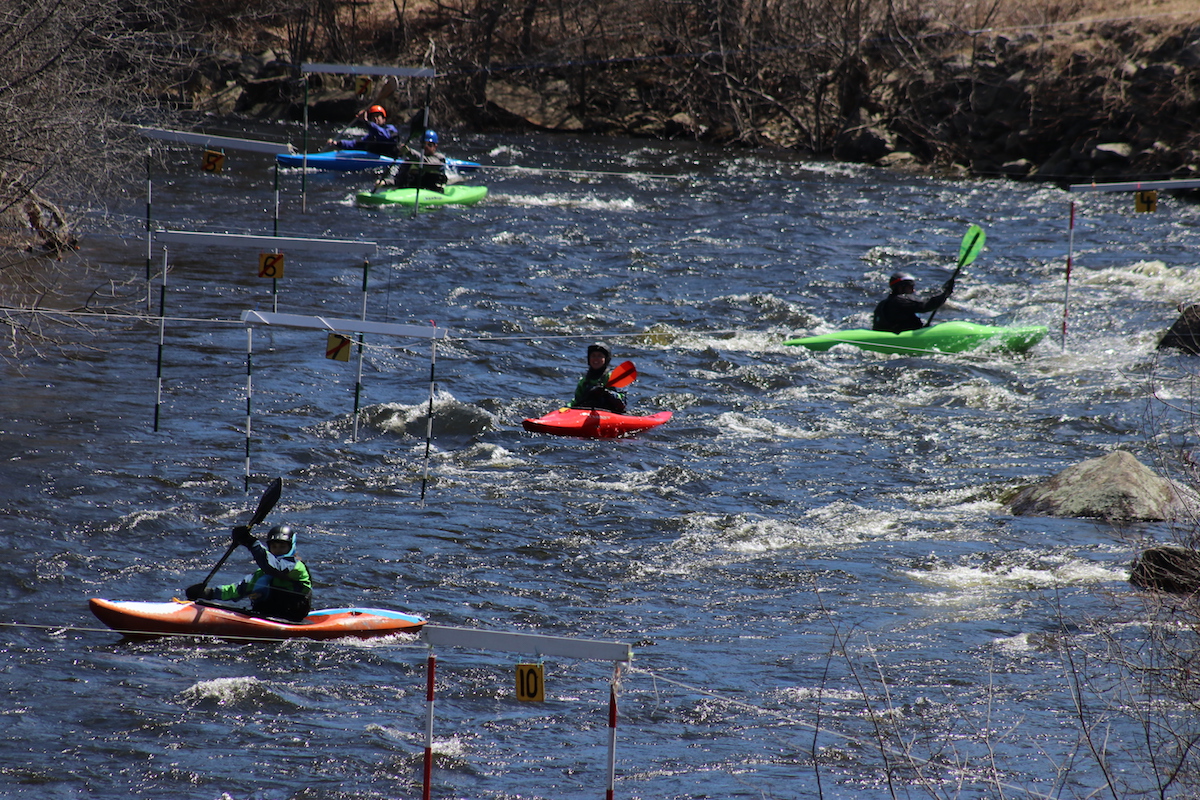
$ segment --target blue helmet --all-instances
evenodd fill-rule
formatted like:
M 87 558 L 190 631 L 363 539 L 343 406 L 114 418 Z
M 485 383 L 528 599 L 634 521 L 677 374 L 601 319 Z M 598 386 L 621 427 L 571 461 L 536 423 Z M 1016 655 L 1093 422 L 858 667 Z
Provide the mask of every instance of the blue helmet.
M 423 136 L 423 142 L 428 143 L 437 144 L 439 140 L 438 135 L 435 130 L 426 130 Z

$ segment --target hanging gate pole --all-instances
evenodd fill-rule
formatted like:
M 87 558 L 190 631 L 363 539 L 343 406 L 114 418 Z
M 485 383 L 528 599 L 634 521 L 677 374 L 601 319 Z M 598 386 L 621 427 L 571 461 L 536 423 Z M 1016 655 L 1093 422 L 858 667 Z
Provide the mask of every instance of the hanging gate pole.
M 435 375 L 436 351 L 436 339 L 431 337 L 430 386 L 430 391 L 427 415 L 427 432 L 424 459 L 424 469 L 419 502 L 424 503 L 429 471 L 429 463 L 431 447 L 434 404 L 436 390 Z M 436 323 L 432 324 L 436 330 Z
M 621 664 L 617 662 L 614 666 L 613 675 L 610 682 L 609 722 L 608 765 L 606 800 L 614 800 L 615 790 L 616 762 L 616 742 L 618 713 L 617 696 Z
M 153 428 L 155 432 L 159 432 L 163 387 L 163 357 L 165 338 L 165 297 L 167 285 L 167 266 L 168 252 L 165 246 L 163 252 L 162 279 L 160 290 L 159 317 L 159 337 L 157 353 L 157 364 L 156 368 L 157 388 Z
M 252 348 L 253 328 L 247 325 L 246 382 L 246 409 L 244 487 L 248 493 L 250 484 L 251 440 L 252 400 Z
M 147 312 L 152 311 L 152 272 L 153 250 L 152 219 L 152 187 L 151 166 L 152 152 L 151 148 L 147 146 L 146 159 L 146 235 L 147 241 L 146 262 Z
M 1069 236 L 1069 245 L 1066 269 L 1064 292 L 1064 306 L 1062 328 L 1061 348 L 1065 351 L 1066 345 L 1069 292 L 1069 284 L 1071 276 L 1073 257 L 1073 243 L 1075 227 L 1075 202 L 1072 201 L 1070 207 Z
M 427 659 L 426 688 L 426 700 L 427 706 L 423 774 L 423 800 L 431 800 L 431 787 L 433 760 L 433 733 L 436 655 L 431 652 Z
M 352 441 L 357 442 L 358 436 L 363 368 L 365 353 L 365 333 L 359 331 L 357 371 L 354 396 Z M 367 318 L 367 312 L 368 296 L 367 292 L 369 269 L 369 259 L 364 258 L 362 269 L 362 304 L 361 319 L 365 322 Z

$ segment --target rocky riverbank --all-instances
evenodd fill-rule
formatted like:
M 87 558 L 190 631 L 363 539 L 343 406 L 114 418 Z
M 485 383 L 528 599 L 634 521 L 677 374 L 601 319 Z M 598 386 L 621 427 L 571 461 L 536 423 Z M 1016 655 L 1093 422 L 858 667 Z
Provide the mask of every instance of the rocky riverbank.
M 1167 18 L 1077 24 L 1024 33 L 992 33 L 957 38 L 951 48 L 904 65 L 866 49 L 840 85 L 840 116 L 822 137 L 798 136 L 796 123 L 805 116 L 808 100 L 775 98 L 759 115 L 749 136 L 699 118 L 693 109 L 671 102 L 672 92 L 647 92 L 644 87 L 671 79 L 669 73 L 650 64 L 608 70 L 601 85 L 592 85 L 583 104 L 572 84 L 553 72 L 523 73 L 523 79 L 488 76 L 479 102 L 456 105 L 452 98 L 472 98 L 469 82 L 452 76 L 439 85 L 434 110 L 439 125 L 487 130 L 523 128 L 661 138 L 682 137 L 784 147 L 847 161 L 1064 183 L 1095 180 L 1200 177 L 1200 136 L 1192 124 L 1200 115 L 1200 23 Z M 197 110 L 262 118 L 300 119 L 303 108 L 297 67 L 279 49 L 250 54 L 227 54 L 207 60 L 181 100 Z M 361 104 L 346 84 L 326 78 L 307 92 L 311 120 L 349 120 Z

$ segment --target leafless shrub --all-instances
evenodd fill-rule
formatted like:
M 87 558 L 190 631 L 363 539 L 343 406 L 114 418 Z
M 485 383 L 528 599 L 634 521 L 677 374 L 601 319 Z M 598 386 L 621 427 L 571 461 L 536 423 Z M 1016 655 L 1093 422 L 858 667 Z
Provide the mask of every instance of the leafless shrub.
M 1070 619 L 1059 604 L 1060 629 L 1037 636 L 1035 648 L 1041 658 L 1055 655 L 1060 663 L 1064 693 L 1069 697 L 1075 742 L 1063 753 L 1047 754 L 1045 768 L 1037 777 L 1051 781 L 1055 789 L 1044 792 L 1011 783 L 1021 772 L 999 755 L 1024 737 L 1019 719 L 1006 721 L 993 714 L 993 680 L 986 684 L 987 697 L 965 698 L 959 691 L 929 705 L 933 715 L 893 694 L 886 670 L 874 662 L 860 635 L 836 629 L 832 653 L 845 661 L 871 727 L 878 756 L 892 796 L 900 794 L 893 781 L 917 787 L 936 799 L 975 796 L 982 787 L 991 796 L 1059 796 L 1072 785 L 1090 797 L 1194 796 L 1200 788 L 1200 686 L 1195 665 L 1200 639 L 1194 607 L 1181 618 L 1179 600 L 1159 595 L 1121 595 L 1093 619 Z M 1060 600 L 1052 592 L 1043 599 L 1053 608 Z M 966 754 L 982 750 L 990 755 L 984 760 Z M 990 673 L 996 677 L 1005 671 L 993 666 Z
M 73 252 L 77 239 L 70 207 L 102 205 L 133 178 L 126 165 L 138 162 L 142 144 L 131 125 L 149 118 L 182 75 L 182 34 L 171 4 L 153 0 L 14 0 L 0 5 L 0 276 L 7 305 L 30 307 L 58 305 L 85 306 L 108 288 L 83 288 L 76 282 L 83 269 L 72 266 L 72 288 L 83 297 L 61 298 L 59 261 Z M 22 342 L 36 346 L 54 339 L 36 316 L 6 314 L 10 356 L 20 352 Z

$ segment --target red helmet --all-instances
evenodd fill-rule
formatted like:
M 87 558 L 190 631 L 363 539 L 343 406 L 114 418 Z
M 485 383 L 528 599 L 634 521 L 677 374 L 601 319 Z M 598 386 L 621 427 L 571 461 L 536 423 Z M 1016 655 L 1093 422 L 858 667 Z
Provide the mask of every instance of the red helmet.
M 387 114 L 385 109 L 380 105 L 371 105 L 367 111 L 368 115 L 373 114 L 382 114 L 386 120 Z

